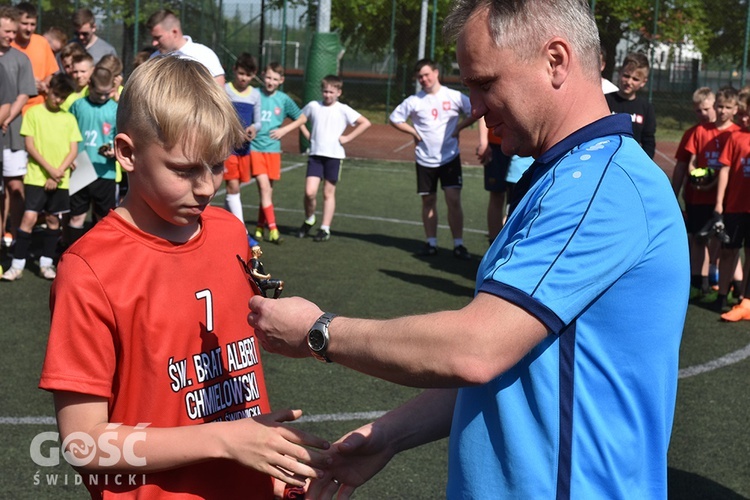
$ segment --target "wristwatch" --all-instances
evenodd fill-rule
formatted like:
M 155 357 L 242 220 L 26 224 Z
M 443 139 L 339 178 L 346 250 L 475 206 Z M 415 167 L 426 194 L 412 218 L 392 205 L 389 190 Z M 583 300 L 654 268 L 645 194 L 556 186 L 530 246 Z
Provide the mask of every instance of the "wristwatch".
M 313 357 L 320 361 L 328 363 L 332 362 L 327 356 L 327 351 L 329 343 L 329 333 L 328 328 L 332 320 L 336 315 L 332 313 L 323 313 L 308 332 L 307 337 L 307 343 Z

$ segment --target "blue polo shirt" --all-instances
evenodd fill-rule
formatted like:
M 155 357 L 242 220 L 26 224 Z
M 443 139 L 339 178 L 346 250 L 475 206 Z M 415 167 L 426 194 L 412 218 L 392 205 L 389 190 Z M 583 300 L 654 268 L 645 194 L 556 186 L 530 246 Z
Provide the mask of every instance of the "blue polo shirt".
M 690 277 L 687 240 L 683 218 L 666 176 L 633 139 L 629 116 L 611 115 L 582 128 L 544 153 L 530 168 L 530 186 L 481 263 L 477 277 L 477 291 L 493 294 L 524 308 L 545 324 L 551 333 L 512 369 L 485 385 L 460 389 L 454 414 L 450 445 L 448 498 L 590 499 L 639 498 L 667 498 L 667 454 L 676 399 L 679 347 L 687 307 Z

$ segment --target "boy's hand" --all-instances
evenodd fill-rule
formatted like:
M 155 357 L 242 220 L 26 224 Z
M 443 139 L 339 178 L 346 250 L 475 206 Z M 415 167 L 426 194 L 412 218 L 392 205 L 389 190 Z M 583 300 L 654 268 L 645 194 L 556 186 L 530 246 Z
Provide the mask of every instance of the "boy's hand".
M 247 141 L 251 141 L 256 137 L 257 133 L 255 128 L 254 125 L 251 125 L 245 129 L 246 137 Z
M 58 186 L 58 182 L 51 178 L 49 178 L 45 181 L 44 190 L 47 191 L 52 191 L 56 190 Z
M 55 168 L 50 168 L 46 170 L 48 174 L 50 179 L 48 180 L 54 180 L 56 184 L 57 183 L 61 181 L 64 174 L 64 170 L 63 169 Z
M 352 138 L 348 135 L 341 135 L 339 139 L 339 141 L 341 145 L 345 145 L 350 142 L 351 142 Z
M 276 140 L 280 140 L 285 134 L 286 136 L 286 132 L 283 128 L 278 128 L 270 132 L 269 135 L 270 138 Z
M 291 485 L 304 487 L 306 479 L 324 476 L 323 468 L 329 467 L 333 459 L 326 454 L 306 448 L 311 447 L 325 450 L 331 447 L 326 440 L 300 430 L 283 425 L 282 422 L 294 421 L 302 415 L 302 410 L 284 410 L 248 419 L 242 419 L 232 423 L 232 433 L 225 436 L 229 457 L 241 464 L 262 472 Z

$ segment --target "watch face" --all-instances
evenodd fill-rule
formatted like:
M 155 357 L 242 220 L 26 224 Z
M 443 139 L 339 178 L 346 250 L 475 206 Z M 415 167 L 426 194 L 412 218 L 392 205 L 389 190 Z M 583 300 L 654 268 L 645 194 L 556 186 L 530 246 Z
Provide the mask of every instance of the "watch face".
M 326 340 L 324 335 L 322 331 L 316 329 L 312 329 L 309 333 L 308 338 L 308 342 L 310 349 L 317 352 L 322 350 L 325 348 Z

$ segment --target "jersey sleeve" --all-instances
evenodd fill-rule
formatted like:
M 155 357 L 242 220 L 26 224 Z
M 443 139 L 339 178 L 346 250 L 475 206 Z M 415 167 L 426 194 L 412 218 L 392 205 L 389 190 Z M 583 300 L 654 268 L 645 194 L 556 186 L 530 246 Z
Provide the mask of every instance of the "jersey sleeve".
M 609 288 L 644 255 L 649 239 L 645 211 L 641 197 L 627 173 L 615 164 L 610 164 L 600 176 L 579 165 L 554 173 L 552 184 L 536 188 L 542 191 L 531 206 L 519 207 L 509 220 L 508 244 L 503 247 L 495 260 L 478 279 L 478 290 L 496 295 L 523 308 L 543 322 L 553 333 L 558 334 Z M 565 183 L 564 177 L 576 178 L 575 189 L 554 188 L 555 181 Z
M 38 123 L 38 119 L 36 111 L 32 106 L 24 116 L 21 124 L 20 131 L 20 135 L 25 137 L 26 136 L 34 137 L 38 135 L 38 131 L 37 129 Z
M 344 113 L 347 123 L 352 127 L 356 122 L 362 115 L 358 112 L 349 106 L 342 103 Z
M 680 161 L 687 162 L 690 160 L 691 154 L 686 148 L 688 142 L 692 140 L 692 136 L 697 127 L 692 127 L 685 131 L 681 139 L 675 154 L 675 160 Z
M 403 123 L 407 121 L 413 110 L 410 98 L 407 98 L 393 110 L 389 117 L 389 121 L 393 123 Z
M 43 389 L 54 391 L 68 391 L 110 398 L 116 365 L 115 319 L 102 285 L 84 260 L 76 254 L 67 253 L 61 258 L 56 279 L 53 283 L 50 299 L 51 317 L 50 333 L 39 386 Z
M 299 118 L 301 111 L 297 104 L 296 104 L 292 98 L 287 95 L 285 101 L 284 108 L 285 106 L 285 115 L 295 120 Z
M 301 113 L 301 114 L 305 116 L 310 120 L 312 115 L 313 110 L 313 106 L 315 101 L 311 101 L 311 102 L 307 104 L 302 108 Z
M 80 131 L 77 120 L 72 114 L 68 114 L 69 120 L 70 125 L 66 128 L 69 135 L 69 142 L 79 142 L 84 141 Z
M 250 98 L 252 102 L 253 106 L 253 125 L 255 128 L 257 134 L 262 129 L 261 96 L 260 92 L 257 88 L 253 88 L 251 92 Z
M 727 167 L 732 165 L 736 143 L 736 133 L 733 133 L 728 139 L 722 150 L 718 160 L 719 164 L 723 167 Z

